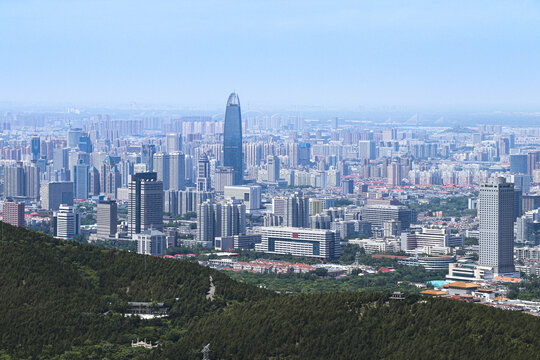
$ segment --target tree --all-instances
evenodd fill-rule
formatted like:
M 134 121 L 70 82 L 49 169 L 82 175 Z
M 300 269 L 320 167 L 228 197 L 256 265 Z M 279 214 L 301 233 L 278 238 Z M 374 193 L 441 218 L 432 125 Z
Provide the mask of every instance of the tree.
M 325 268 L 320 267 L 322 268 L 318 268 L 312 272 L 314 273 L 314 274 L 320 277 L 324 277 L 328 276 L 328 270 Z

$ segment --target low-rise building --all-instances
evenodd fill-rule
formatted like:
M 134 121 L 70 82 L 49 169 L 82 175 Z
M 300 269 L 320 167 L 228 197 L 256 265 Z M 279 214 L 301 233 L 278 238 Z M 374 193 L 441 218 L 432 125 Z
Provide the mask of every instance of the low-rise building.
M 447 280 L 460 281 L 489 281 L 493 279 L 494 275 L 494 271 L 492 267 L 488 266 L 480 266 L 475 264 L 467 263 L 461 263 L 452 263 L 448 265 L 449 274 L 445 276 Z
M 340 244 L 334 232 L 329 230 L 301 228 L 285 227 L 260 227 L 261 237 L 261 243 L 255 245 L 255 250 L 267 253 L 280 254 L 288 254 L 296 256 L 302 256 L 326 259 L 336 258 L 340 256 Z
M 133 240 L 137 241 L 137 253 L 155 256 L 161 256 L 165 254 L 167 247 L 167 241 L 166 236 L 163 232 L 153 229 L 149 229 L 137 234 L 133 234 Z

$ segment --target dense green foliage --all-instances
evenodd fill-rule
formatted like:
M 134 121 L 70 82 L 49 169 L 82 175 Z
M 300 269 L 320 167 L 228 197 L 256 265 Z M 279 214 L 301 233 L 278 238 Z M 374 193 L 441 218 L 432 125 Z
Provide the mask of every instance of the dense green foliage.
M 525 359 L 537 358 L 540 351 L 540 319 L 528 315 L 450 300 L 421 298 L 410 293 L 404 301 L 388 301 L 388 293 L 350 292 L 301 295 L 281 295 L 234 281 L 224 274 L 189 262 L 157 258 L 111 249 L 53 239 L 43 234 L 3 224 L 3 235 L 0 241 L 0 308 L 3 317 L 0 328 L 0 359 L 200 359 L 202 346 L 211 343 L 211 359 L 372 359 L 457 358 L 484 359 L 488 358 Z M 128 301 L 164 302 L 170 309 L 168 318 L 148 320 L 123 316 Z M 388 290 L 398 279 L 396 273 L 350 277 L 350 287 L 336 287 L 327 291 L 371 289 Z M 324 281 L 331 286 L 342 280 L 322 279 L 314 274 L 297 276 L 304 287 Z M 160 346 L 153 350 L 131 347 L 131 342 L 137 338 L 160 342 Z M 399 280 L 418 279 L 417 268 L 410 268 L 411 274 L 401 273 Z M 210 275 L 215 286 L 214 302 L 206 298 L 210 286 Z M 422 272 L 426 278 L 435 274 Z
M 17 358 L 37 356 L 45 358 L 68 351 L 72 348 L 108 342 L 115 345 L 127 346 L 138 337 L 161 341 L 171 327 L 176 327 L 191 319 L 200 317 L 236 302 L 272 296 L 261 289 L 234 282 L 224 274 L 189 262 L 156 258 L 110 249 L 53 239 L 43 234 L 13 227 L 3 223 L 3 237 L 0 243 L 0 310 L 3 318 L 0 330 L 0 348 Z M 170 319 L 148 322 L 120 315 L 126 309 L 127 301 L 159 301 L 171 305 Z M 216 287 L 215 302 L 205 299 L 210 285 L 210 275 Z M 102 315 L 110 309 L 120 314 Z
M 334 206 L 339 207 L 345 206 L 353 204 L 354 203 L 350 200 L 345 198 L 338 198 L 340 199 L 335 199 Z
M 155 359 L 200 359 L 200 350 L 206 343 L 211 343 L 212 359 L 530 359 L 537 358 L 540 350 L 540 320 L 528 315 L 445 299 L 422 299 L 412 294 L 402 301 L 388 300 L 388 295 L 373 293 L 334 293 L 330 294 L 283 296 L 230 308 L 225 311 L 191 323 L 183 337 L 173 345 L 153 354 Z
M 515 299 L 529 300 L 540 301 L 540 277 L 533 276 L 523 282 L 518 284 L 513 284 L 509 285 L 509 292 L 508 297 Z
M 478 238 L 474 237 L 466 237 L 465 240 L 465 245 L 478 245 L 479 243 L 479 242 Z
M 354 291 L 382 291 L 386 292 L 399 291 L 406 291 L 412 293 L 419 292 L 419 289 L 407 283 L 414 282 L 419 282 L 423 283 L 427 281 L 434 280 L 444 279 L 445 272 L 428 272 L 421 267 L 413 267 L 401 265 L 397 265 L 394 260 L 395 272 L 387 273 L 382 273 L 360 276 L 356 275 L 352 275 L 341 278 L 322 278 L 313 273 L 303 274 L 288 273 L 286 274 L 263 274 L 244 272 L 227 272 L 230 277 L 236 280 L 283 293 L 308 293 L 331 292 Z M 376 260 L 386 260 L 391 264 L 392 260 L 388 259 L 373 259 Z
M 444 217 L 459 217 L 469 215 L 476 215 L 476 210 L 468 210 L 468 202 L 469 196 L 455 196 L 457 197 L 442 198 L 438 198 L 434 197 L 429 199 L 429 202 L 423 203 L 410 202 L 407 204 L 410 208 L 419 212 L 424 212 L 428 211 L 431 212 L 442 211 Z

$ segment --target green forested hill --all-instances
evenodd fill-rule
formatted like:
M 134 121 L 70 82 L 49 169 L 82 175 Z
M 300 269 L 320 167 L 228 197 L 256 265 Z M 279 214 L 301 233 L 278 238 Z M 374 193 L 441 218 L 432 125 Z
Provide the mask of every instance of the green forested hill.
M 182 358 L 199 359 L 197 352 L 207 343 L 211 344 L 213 359 L 536 359 L 540 358 L 540 319 L 528 315 L 445 299 L 425 299 L 413 294 L 403 301 L 388 300 L 388 295 L 376 293 L 331 293 L 305 295 L 283 296 L 228 309 L 222 314 L 210 316 L 192 324 L 179 342 L 154 355 L 156 359 L 177 359 L 179 354 L 183 354 Z
M 187 262 L 163 259 L 57 240 L 40 233 L 16 228 L 3 224 L 3 238 L 0 243 L 0 350 L 17 358 L 33 356 L 40 359 L 67 352 L 72 346 L 84 347 L 105 342 L 114 345 L 128 345 L 138 337 L 156 341 L 173 327 L 180 327 L 188 320 L 199 317 L 237 301 L 253 300 L 273 295 L 255 287 L 235 282 L 222 273 Z M 143 321 L 118 315 L 102 315 L 110 309 L 120 313 L 125 309 L 128 301 L 155 301 L 164 302 L 171 306 L 170 321 L 161 320 Z M 206 300 L 206 296 L 210 283 L 210 274 L 216 287 L 215 301 Z
M 411 294 L 405 301 L 388 301 L 388 294 L 363 292 L 298 295 L 280 295 L 232 280 L 224 274 L 188 262 L 162 259 L 56 240 L 39 233 L 16 228 L 3 224 L 3 235 L 0 244 L 0 359 L 201 359 L 200 349 L 209 342 L 212 347 L 211 359 L 484 359 L 532 359 L 540 357 L 540 319 L 528 315 L 443 299 L 424 299 Z M 142 320 L 122 316 L 128 301 L 163 301 L 172 309 L 167 319 Z M 138 338 L 159 341 L 160 346 L 154 350 L 130 347 L 131 341 Z M 206 300 L 211 275 L 216 288 L 215 301 Z

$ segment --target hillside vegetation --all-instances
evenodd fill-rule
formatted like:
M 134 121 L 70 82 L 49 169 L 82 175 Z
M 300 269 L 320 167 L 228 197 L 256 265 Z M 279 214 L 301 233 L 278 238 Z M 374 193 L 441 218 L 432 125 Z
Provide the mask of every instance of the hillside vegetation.
M 6 353 L 19 358 L 29 357 L 44 358 L 63 353 L 74 347 L 86 346 L 103 342 L 121 346 L 129 345 L 138 337 L 157 341 L 172 327 L 181 327 L 186 321 L 203 316 L 235 302 L 258 299 L 273 295 L 255 287 L 235 282 L 222 273 L 189 262 L 164 259 L 58 240 L 37 232 L 16 228 L 3 223 L 3 237 L 0 243 L 0 312 L 2 319 L 0 329 L 0 348 Z M 142 321 L 137 318 L 111 314 L 102 315 L 110 310 L 121 314 L 125 309 L 128 301 L 164 302 L 171 307 L 169 320 Z M 216 288 L 215 301 L 206 300 L 211 275 Z
M 200 351 L 205 344 L 210 343 L 212 359 L 484 359 L 534 359 L 540 354 L 540 319 L 528 315 L 445 299 L 427 299 L 411 294 L 403 301 L 388 300 L 388 293 L 362 292 L 342 292 L 319 294 L 281 295 L 246 284 L 235 282 L 224 274 L 189 262 L 156 258 L 110 249 L 57 240 L 36 232 L 15 228 L 3 223 L 3 235 L 0 241 L 0 359 L 202 359 Z M 168 318 L 148 320 L 123 316 L 129 301 L 164 302 L 170 309 Z M 160 343 L 157 349 L 132 348 L 130 342 L 138 338 Z M 214 301 L 207 299 L 211 278 L 215 288 Z
M 405 300 L 388 300 L 388 295 L 377 293 L 331 293 L 287 296 L 251 303 L 229 309 L 218 315 L 212 315 L 192 324 L 179 342 L 156 354 L 155 359 L 175 359 L 179 358 L 200 359 L 198 352 L 205 344 L 210 343 L 213 359 L 536 359 L 540 356 L 540 341 L 537 334 L 540 330 L 540 320 L 529 315 L 446 299 L 423 299 L 416 295 L 411 295 Z

